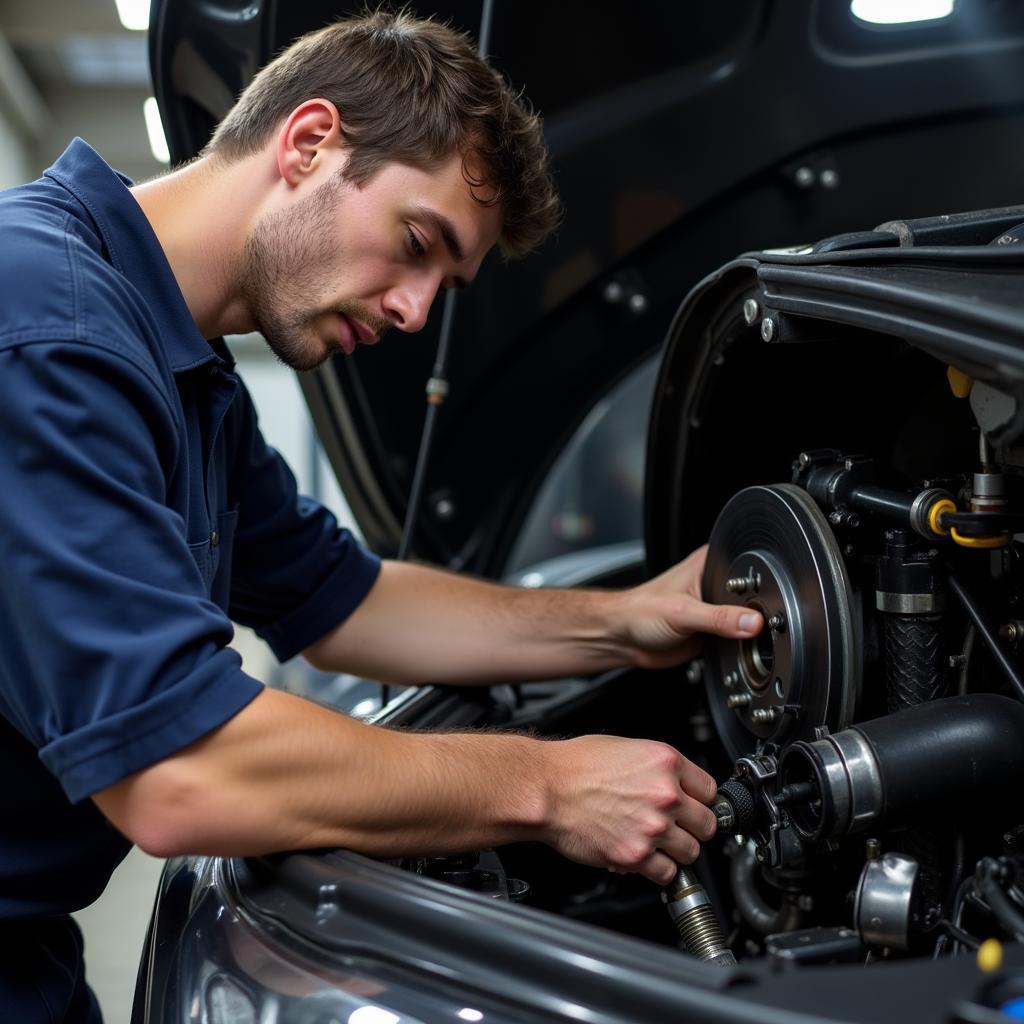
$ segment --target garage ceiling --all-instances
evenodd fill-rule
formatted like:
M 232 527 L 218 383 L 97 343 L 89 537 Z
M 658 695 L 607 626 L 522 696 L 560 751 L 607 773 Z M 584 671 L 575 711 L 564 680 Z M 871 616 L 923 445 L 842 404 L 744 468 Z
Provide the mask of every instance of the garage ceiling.
M 163 167 L 151 154 L 143 114 L 143 102 L 152 92 L 149 82 L 146 33 L 124 30 L 117 15 L 115 0 L 0 0 L 0 32 L 46 114 L 33 116 L 33 137 L 29 147 L 37 173 L 51 162 L 74 135 L 81 135 L 118 169 L 136 179 L 152 176 Z

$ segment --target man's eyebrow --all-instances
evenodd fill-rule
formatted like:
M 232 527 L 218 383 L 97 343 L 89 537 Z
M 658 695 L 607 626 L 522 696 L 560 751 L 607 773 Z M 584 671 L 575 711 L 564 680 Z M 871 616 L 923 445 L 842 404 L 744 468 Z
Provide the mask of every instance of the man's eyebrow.
M 465 251 L 457 235 L 453 225 L 449 219 L 432 208 L 424 206 L 417 206 L 414 211 L 423 219 L 427 221 L 435 228 L 452 257 L 457 264 L 465 261 Z

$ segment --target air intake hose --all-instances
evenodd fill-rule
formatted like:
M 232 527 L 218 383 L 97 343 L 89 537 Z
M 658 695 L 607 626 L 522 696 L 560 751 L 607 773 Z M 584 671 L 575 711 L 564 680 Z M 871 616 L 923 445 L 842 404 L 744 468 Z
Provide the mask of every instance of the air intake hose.
M 782 755 L 778 769 L 781 789 L 796 797 L 786 802 L 794 827 L 804 839 L 815 840 L 862 831 L 883 822 L 889 828 L 899 828 L 930 819 L 938 812 L 948 816 L 954 807 L 961 816 L 1004 809 L 1008 817 L 1020 815 L 1018 789 L 1024 781 L 1024 703 L 989 693 L 937 700 L 855 726 L 815 742 L 796 741 Z

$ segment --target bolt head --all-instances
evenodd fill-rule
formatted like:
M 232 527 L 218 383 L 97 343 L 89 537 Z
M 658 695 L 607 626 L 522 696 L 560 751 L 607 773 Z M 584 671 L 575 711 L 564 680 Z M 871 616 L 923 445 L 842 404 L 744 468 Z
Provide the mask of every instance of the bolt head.
M 749 298 L 744 301 L 742 309 L 745 323 L 749 326 L 753 326 L 760 314 L 760 308 L 758 303 L 754 298 Z
M 605 286 L 603 292 L 603 298 L 610 304 L 615 304 L 621 301 L 624 294 L 624 290 L 622 284 L 617 281 L 609 281 Z
M 629 310 L 633 313 L 638 315 L 644 313 L 648 307 L 648 301 L 645 295 L 639 292 L 631 295 L 628 301 Z
M 785 617 L 780 613 L 778 613 L 769 617 L 768 622 L 769 629 L 774 632 L 777 632 L 783 630 L 785 626 Z
M 802 189 L 809 189 L 815 184 L 816 178 L 815 174 L 812 168 L 806 165 L 800 167 L 795 171 L 793 180 L 798 187 Z
M 772 317 L 766 316 L 761 320 L 761 337 L 764 342 L 771 342 L 776 334 L 776 322 Z
M 839 174 L 833 169 L 829 168 L 822 171 L 819 179 L 822 186 L 827 189 L 835 189 L 839 183 Z
M 800 469 L 807 469 L 811 463 L 811 457 L 806 453 L 800 453 L 798 456 L 797 463 Z
M 435 503 L 434 512 L 437 518 L 443 521 L 449 520 L 454 516 L 455 508 L 453 501 L 448 498 L 442 498 Z

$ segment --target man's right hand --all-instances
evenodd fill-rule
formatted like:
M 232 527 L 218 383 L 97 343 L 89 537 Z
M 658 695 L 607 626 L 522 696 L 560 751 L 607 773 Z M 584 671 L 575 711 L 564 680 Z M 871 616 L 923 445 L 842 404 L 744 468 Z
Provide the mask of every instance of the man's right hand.
M 676 865 L 692 863 L 699 854 L 700 844 L 714 836 L 717 821 L 708 806 L 717 794 L 713 778 L 667 744 L 609 736 L 586 736 L 546 744 L 551 790 L 546 841 L 570 859 L 619 872 L 637 872 L 659 884 L 668 884 L 675 875 Z

